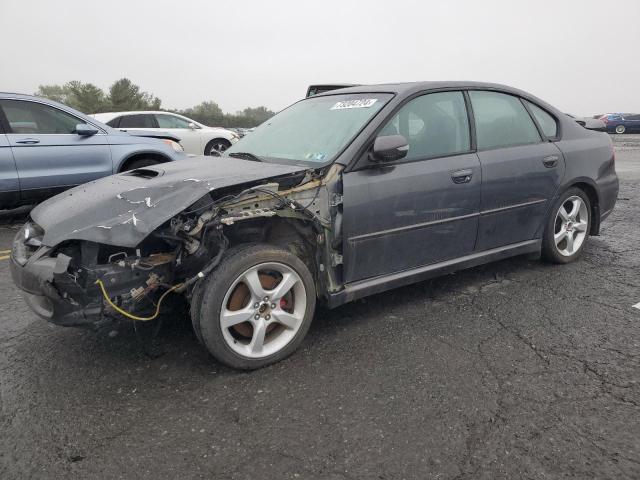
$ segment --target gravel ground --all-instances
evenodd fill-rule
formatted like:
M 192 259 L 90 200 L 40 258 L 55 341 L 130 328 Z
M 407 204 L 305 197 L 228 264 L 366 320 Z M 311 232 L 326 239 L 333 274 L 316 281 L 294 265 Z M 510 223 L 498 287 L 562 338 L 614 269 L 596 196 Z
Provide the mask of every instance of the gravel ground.
M 601 237 L 592 237 L 580 262 L 557 267 L 519 257 L 382 294 L 330 311 L 319 311 L 301 351 L 279 364 L 253 373 L 238 373 L 215 363 L 197 342 L 187 322 L 179 316 L 167 319 L 153 348 L 139 340 L 130 325 L 115 331 L 97 333 L 51 326 L 32 315 L 11 282 L 6 259 L 0 265 L 0 478 L 155 478 L 456 479 L 640 478 L 640 310 L 631 307 L 640 301 L 638 236 L 640 232 L 640 136 L 627 135 L 615 138 L 621 187 L 617 208 L 603 225 Z M 0 250 L 8 248 L 20 215 L 4 215 L 6 225 L 0 228 Z

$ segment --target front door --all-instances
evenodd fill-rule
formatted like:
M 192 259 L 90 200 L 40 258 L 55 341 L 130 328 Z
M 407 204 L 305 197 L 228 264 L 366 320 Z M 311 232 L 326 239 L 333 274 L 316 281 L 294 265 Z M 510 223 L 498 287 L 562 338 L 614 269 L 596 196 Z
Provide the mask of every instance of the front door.
M 473 253 L 477 231 L 480 200 L 481 175 L 478 157 L 471 150 L 469 123 L 462 92 L 440 92 L 420 96 L 408 102 L 388 122 L 378 135 L 403 135 L 409 142 L 409 151 L 407 157 L 399 161 L 352 171 L 343 175 L 343 222 L 345 283 L 410 269 Z
M 16 166 L 8 140 L 5 134 L 0 129 L 0 210 L 9 208 L 19 203 L 20 195 L 20 189 Z
M 198 155 L 203 155 L 205 146 L 202 143 L 202 136 L 197 125 L 191 124 L 196 128 L 190 128 L 190 121 L 177 116 L 169 114 L 155 114 L 156 120 L 160 129 L 170 133 L 181 139 L 180 142 L 187 153 Z
M 54 107 L 36 102 L 24 100 L 0 100 L 0 106 L 4 113 L 8 125 L 7 138 L 13 151 L 21 188 L 21 197 L 23 201 L 37 200 L 76 185 L 112 174 L 113 170 L 110 148 L 106 139 L 106 135 L 101 132 L 90 137 L 80 136 L 75 133 L 75 126 L 86 122 Z
M 476 126 L 478 154 L 482 170 L 481 212 L 476 250 L 482 251 L 533 239 L 542 227 L 552 200 L 564 174 L 565 165 L 562 153 L 549 138 L 555 137 L 557 126 L 552 116 L 530 103 L 530 109 L 542 131 L 543 138 L 522 101 L 517 97 L 503 93 L 483 91 L 469 91 Z

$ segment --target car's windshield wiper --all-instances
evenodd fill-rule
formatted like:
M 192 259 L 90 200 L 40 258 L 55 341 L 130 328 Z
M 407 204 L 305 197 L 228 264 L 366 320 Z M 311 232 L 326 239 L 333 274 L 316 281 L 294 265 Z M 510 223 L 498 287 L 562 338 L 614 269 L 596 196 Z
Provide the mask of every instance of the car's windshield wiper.
M 252 153 L 248 152 L 232 152 L 228 154 L 230 157 L 239 158 L 248 160 L 260 162 L 264 162 L 264 160 L 256 155 Z

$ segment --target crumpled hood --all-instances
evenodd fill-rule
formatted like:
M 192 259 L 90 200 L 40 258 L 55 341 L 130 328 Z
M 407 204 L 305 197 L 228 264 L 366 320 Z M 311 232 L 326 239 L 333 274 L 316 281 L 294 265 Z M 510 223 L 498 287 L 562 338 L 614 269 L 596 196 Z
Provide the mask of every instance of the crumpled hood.
M 32 219 L 45 230 L 43 244 L 52 247 L 63 241 L 75 239 L 133 248 L 158 227 L 213 190 L 293 173 L 304 171 L 304 167 L 255 162 L 236 158 L 224 157 L 196 157 L 185 161 L 166 163 L 140 169 L 136 172 L 158 173 L 156 177 L 149 178 L 128 172 L 107 177 L 73 188 L 42 203 L 31 212 Z

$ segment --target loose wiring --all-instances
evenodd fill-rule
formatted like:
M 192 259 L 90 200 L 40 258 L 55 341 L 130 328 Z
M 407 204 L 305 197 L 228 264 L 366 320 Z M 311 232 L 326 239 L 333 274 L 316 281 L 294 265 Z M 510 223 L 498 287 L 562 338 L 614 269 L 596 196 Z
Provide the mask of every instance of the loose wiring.
M 102 280 L 97 279 L 95 283 L 99 286 L 106 301 L 114 310 L 128 318 L 138 321 L 149 321 L 153 320 L 157 318 L 160 312 L 160 308 L 162 303 L 164 299 L 168 294 L 177 290 L 184 285 L 182 283 L 171 286 L 167 291 L 162 294 L 157 303 L 155 312 L 152 316 L 144 317 L 137 316 L 128 312 L 114 304 L 110 298 Z

